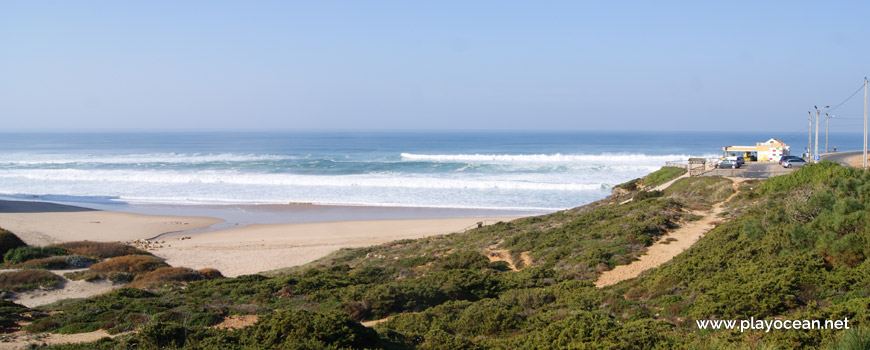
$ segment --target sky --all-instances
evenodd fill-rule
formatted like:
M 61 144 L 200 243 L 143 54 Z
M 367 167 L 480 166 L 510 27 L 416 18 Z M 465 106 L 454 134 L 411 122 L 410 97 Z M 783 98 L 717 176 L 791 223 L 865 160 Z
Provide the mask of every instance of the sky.
M 599 130 L 782 130 L 797 132 L 807 129 L 808 113 L 816 105 L 837 105 L 863 86 L 863 78 L 870 73 L 870 1 L 848 1 L 256 1 L 21 1 L 0 1 L 0 130 Z M 831 131 L 859 131 L 863 129 L 863 90 L 834 111 Z

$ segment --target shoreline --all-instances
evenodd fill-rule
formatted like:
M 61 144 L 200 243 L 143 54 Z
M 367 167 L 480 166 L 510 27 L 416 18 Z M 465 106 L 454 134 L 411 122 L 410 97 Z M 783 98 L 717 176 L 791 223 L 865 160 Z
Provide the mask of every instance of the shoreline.
M 114 242 L 118 241 L 122 242 L 151 237 L 164 233 L 206 228 L 225 221 L 224 220 L 208 217 L 163 215 L 144 215 L 120 212 L 99 210 L 82 207 L 46 202 L 12 201 L 0 200 L 0 227 L 13 232 L 29 245 L 47 245 L 63 242 L 84 240 Z
M 497 215 L 483 216 L 481 211 L 452 209 L 376 207 L 329 207 L 310 205 L 269 206 L 258 213 L 249 207 L 232 207 L 238 216 L 254 215 L 246 224 L 213 217 L 193 216 L 157 215 L 101 210 L 56 203 L 0 200 L 0 226 L 16 234 L 29 245 L 46 245 L 60 242 L 86 240 L 110 242 L 127 242 L 146 239 L 162 242 L 148 251 L 164 259 L 172 266 L 182 266 L 196 269 L 216 268 L 229 277 L 307 264 L 339 249 L 371 246 L 396 240 L 420 238 L 457 232 L 476 226 L 477 222 L 494 223 L 498 221 L 508 221 L 529 215 Z M 335 219 L 331 221 L 289 222 L 285 221 L 257 223 L 251 221 L 262 217 L 287 219 L 303 216 L 312 219 Z M 340 220 L 348 213 L 352 213 L 351 218 L 365 218 L 354 220 Z M 443 216 L 465 214 L 459 217 Z

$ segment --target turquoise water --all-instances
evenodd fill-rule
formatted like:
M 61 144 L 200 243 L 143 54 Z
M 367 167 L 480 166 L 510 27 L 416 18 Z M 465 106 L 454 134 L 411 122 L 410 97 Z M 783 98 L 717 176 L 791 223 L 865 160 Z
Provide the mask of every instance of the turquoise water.
M 0 134 L 0 197 L 90 203 L 223 204 L 280 204 L 294 202 L 321 204 L 541 210 L 545 211 L 575 207 L 607 196 L 612 186 L 658 169 L 667 161 L 683 160 L 691 156 L 711 157 L 720 154 L 722 145 L 753 144 L 776 136 L 789 143 L 806 142 L 805 135 L 789 135 L 790 139 L 774 133 L 654 133 L 632 132 L 403 132 L 378 133 L 326 132 L 216 133 L 48 133 Z M 859 149 L 862 135 L 837 135 L 839 149 Z M 802 151 L 804 144 L 792 148 L 794 154 Z

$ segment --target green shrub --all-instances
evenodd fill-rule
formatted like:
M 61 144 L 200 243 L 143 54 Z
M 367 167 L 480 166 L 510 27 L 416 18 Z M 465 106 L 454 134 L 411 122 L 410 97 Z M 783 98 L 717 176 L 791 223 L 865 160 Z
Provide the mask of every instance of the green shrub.
M 434 266 L 435 268 L 444 270 L 455 269 L 478 269 L 487 267 L 489 260 L 486 256 L 475 251 L 465 250 L 450 254 L 435 261 Z
M 836 343 L 829 345 L 828 349 L 833 350 L 870 350 L 870 331 L 868 331 L 866 327 L 854 327 L 840 334 L 839 340 Z
M 614 188 L 624 189 L 625 190 L 629 191 L 633 191 L 637 190 L 640 186 L 641 185 L 640 181 L 642 181 L 639 179 L 633 179 L 629 181 L 621 184 L 615 185 Z
M 9 264 L 18 264 L 30 260 L 62 255 L 66 255 L 67 251 L 63 248 L 54 246 L 39 247 L 31 246 L 25 246 L 12 249 L 6 252 L 4 256 L 4 261 Z
M 641 201 L 650 198 L 662 197 L 663 193 L 662 191 L 654 190 L 652 191 L 643 191 L 636 194 L 633 198 L 634 200 Z
M 641 181 L 644 187 L 653 187 L 661 185 L 667 182 L 685 174 L 687 172 L 685 168 L 681 167 L 676 167 L 664 166 L 658 170 L 643 177 Z
M 810 187 L 814 185 L 823 184 L 834 179 L 839 179 L 857 176 L 861 170 L 850 167 L 843 167 L 836 163 L 825 161 L 813 164 L 808 164 L 791 173 L 787 176 L 776 176 L 765 181 L 759 189 L 758 194 L 761 195 L 779 193 L 784 193 L 801 188 Z
M 143 327 L 137 336 L 138 339 L 142 340 L 142 344 L 146 347 L 152 346 L 159 349 L 166 348 L 179 348 L 185 345 L 187 330 L 182 326 L 176 323 L 168 322 L 154 322 Z
M 0 228 L 0 255 L 5 255 L 10 250 L 20 247 L 27 246 L 18 236 L 4 229 Z
M 30 310 L 28 308 L 5 299 L 0 299 L 0 332 L 5 332 L 10 331 L 17 326 L 17 321 L 26 320 L 28 317 L 24 314 Z
M 380 342 L 376 332 L 361 325 L 345 314 L 335 313 L 323 313 L 294 309 L 280 310 L 260 318 L 254 326 L 240 329 L 242 344 L 262 348 L 300 349 L 305 348 L 352 348 L 356 349 L 377 347 Z

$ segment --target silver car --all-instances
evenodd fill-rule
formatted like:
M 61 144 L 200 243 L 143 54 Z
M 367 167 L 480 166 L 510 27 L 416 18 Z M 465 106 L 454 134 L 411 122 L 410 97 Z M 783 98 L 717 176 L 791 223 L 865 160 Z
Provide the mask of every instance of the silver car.
M 800 159 L 787 159 L 782 162 L 783 167 L 788 168 L 795 168 L 800 167 L 807 164 L 806 160 Z

